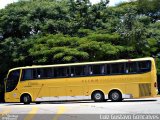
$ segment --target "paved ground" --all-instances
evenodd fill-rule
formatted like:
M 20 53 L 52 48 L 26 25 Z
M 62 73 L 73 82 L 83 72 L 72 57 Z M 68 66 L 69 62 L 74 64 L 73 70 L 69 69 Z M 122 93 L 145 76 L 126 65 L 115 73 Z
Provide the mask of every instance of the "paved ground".
M 14 117 L 14 118 L 18 117 L 18 119 L 21 120 L 23 119 L 28 120 L 34 119 L 41 120 L 45 120 L 49 119 L 54 120 L 65 120 L 65 119 L 69 120 L 82 119 L 87 120 L 98 119 L 99 117 L 93 115 L 102 114 L 160 114 L 160 97 L 156 97 L 158 98 L 135 99 L 129 100 L 125 100 L 122 102 L 113 102 L 107 101 L 109 102 L 96 103 L 92 101 L 88 101 L 68 102 L 54 102 L 37 104 L 33 103 L 29 105 L 25 105 L 20 103 L 0 103 L 0 115 L 1 119 L 7 115 L 11 115 L 9 117 Z M 88 114 L 93 114 L 87 118 Z M 93 117 L 92 119 L 89 117 Z M 18 115 L 19 116 L 15 116 L 15 115 Z

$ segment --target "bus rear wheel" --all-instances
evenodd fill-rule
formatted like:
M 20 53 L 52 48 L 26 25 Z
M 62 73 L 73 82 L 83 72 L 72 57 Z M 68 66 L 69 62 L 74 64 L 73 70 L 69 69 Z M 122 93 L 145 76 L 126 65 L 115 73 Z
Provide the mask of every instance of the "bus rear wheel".
M 122 96 L 121 92 L 118 91 L 118 90 L 114 90 L 110 92 L 109 95 L 109 99 L 114 102 L 117 102 L 122 101 Z
M 94 93 L 93 91 L 92 98 L 95 102 L 104 102 L 105 101 L 103 92 L 99 91 L 95 91 Z
M 31 102 L 31 98 L 29 94 L 24 94 L 23 96 L 22 94 L 21 101 L 25 104 L 30 104 Z

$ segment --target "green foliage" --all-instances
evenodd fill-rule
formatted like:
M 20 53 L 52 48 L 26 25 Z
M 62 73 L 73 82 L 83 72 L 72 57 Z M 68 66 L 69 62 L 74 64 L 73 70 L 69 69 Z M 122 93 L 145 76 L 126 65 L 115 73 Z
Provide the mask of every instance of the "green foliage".
M 160 9 L 159 5 L 160 7 L 160 1 L 158 0 L 137 0 L 137 10 L 139 13 L 140 14 L 144 14 L 150 17 L 151 17 L 152 22 L 154 22 L 160 19 L 160 14 L 159 16 Z
M 98 34 L 80 38 L 76 37 L 65 36 L 61 34 L 53 35 L 49 34 L 42 37 L 40 35 L 38 38 L 30 39 L 24 42 L 22 46 L 26 46 L 28 42 L 29 43 L 27 47 L 28 49 L 29 50 L 24 52 L 29 54 L 28 55 L 28 56 L 23 55 L 19 57 L 19 61 L 24 60 L 20 58 L 25 58 L 27 57 L 32 58 L 33 64 L 59 63 L 74 62 L 90 61 L 101 60 L 118 58 L 121 52 L 124 52 L 128 50 L 125 47 L 113 44 L 114 39 L 119 38 L 116 38 L 120 36 L 116 35 L 111 35 L 111 36 L 104 34 Z M 103 41 L 102 38 L 106 38 Z M 28 46 L 32 46 L 33 47 L 28 48 L 30 47 Z M 96 36 L 101 36 L 101 39 L 100 37 Z M 107 42 L 107 38 L 109 38 L 108 40 Z
M 103 0 L 99 3 L 92 5 L 89 0 L 37 0 L 23 1 L 23 0 L 9 5 L 4 9 L 0 9 L 0 72 L 2 79 L 8 70 L 13 67 L 40 64 L 45 64 L 68 63 L 72 62 L 95 61 L 118 59 L 143 57 L 150 56 L 154 56 L 158 57 L 160 50 L 159 43 L 160 45 L 160 16 L 159 18 L 160 9 L 159 8 L 160 4 L 159 0 L 139 0 L 126 3 L 122 3 L 114 7 L 107 6 L 109 0 Z M 157 62 L 158 73 L 160 73 L 160 64 Z
M 156 60 L 157 66 L 156 64 L 157 70 L 157 74 L 159 74 L 160 76 L 160 58 L 157 58 Z

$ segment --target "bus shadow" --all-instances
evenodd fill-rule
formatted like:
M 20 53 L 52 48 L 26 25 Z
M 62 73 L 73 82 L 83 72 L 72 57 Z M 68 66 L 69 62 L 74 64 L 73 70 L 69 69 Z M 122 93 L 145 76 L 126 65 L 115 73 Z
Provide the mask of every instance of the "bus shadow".
M 6 103 L 0 103 L 0 105 L 3 104 L 5 104 L 5 106 L 20 105 L 26 105 L 26 106 L 30 105 L 34 105 L 49 104 L 78 104 L 89 103 L 87 104 L 94 103 L 103 104 L 108 103 L 106 104 L 113 103 L 121 103 L 125 102 L 123 103 L 128 102 L 154 102 L 158 100 L 154 99 L 150 99 L 144 100 L 138 99 L 140 100 L 136 100 L 132 99 L 134 100 L 124 100 L 119 102 L 115 102 L 109 101 L 101 102 L 87 101 L 68 101 L 54 102 L 50 101 L 52 102 L 45 102 L 45 101 L 40 103 L 40 104 L 33 103 L 29 104 L 17 103 L 8 103 L 10 102 Z
M 0 103 L 1 106 L 1 104 L 5 104 L 5 106 L 19 105 L 25 105 L 26 106 L 31 105 L 35 105 L 48 104 L 73 104 L 86 103 L 96 103 L 93 101 L 62 101 L 58 102 L 52 101 L 48 102 L 44 101 L 44 102 L 39 103 L 41 104 L 31 103 L 29 104 L 17 103 L 10 102 Z M 105 103 L 104 101 L 103 103 Z
M 156 101 L 158 100 L 154 99 L 143 100 L 139 99 L 141 100 L 136 100 L 132 99 L 134 100 L 124 100 L 121 102 L 150 102 Z
M 87 104 L 93 103 L 97 103 L 95 104 L 99 103 L 97 104 L 103 104 L 108 103 L 106 104 L 111 103 L 117 103 L 130 102 L 155 102 L 158 100 L 154 99 L 141 100 L 143 99 L 136 100 L 138 99 L 134 100 L 135 99 L 131 100 L 125 100 L 118 102 L 114 102 L 109 100 L 103 101 L 105 102 L 101 102 L 87 101 L 73 101 L 59 102 L 43 102 L 45 103 L 42 102 L 41 104 L 78 104 L 89 103 Z
M 45 103 L 42 102 L 41 104 L 74 104 L 87 103 L 96 103 L 93 101 L 66 101 L 64 102 L 43 102 Z

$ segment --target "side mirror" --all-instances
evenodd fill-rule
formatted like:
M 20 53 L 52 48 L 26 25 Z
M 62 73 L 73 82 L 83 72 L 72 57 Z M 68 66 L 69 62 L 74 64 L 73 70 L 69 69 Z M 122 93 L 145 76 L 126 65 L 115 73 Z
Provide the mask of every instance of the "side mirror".
M 5 79 L 4 77 L 4 82 L 8 81 L 7 80 L 7 76 Z

